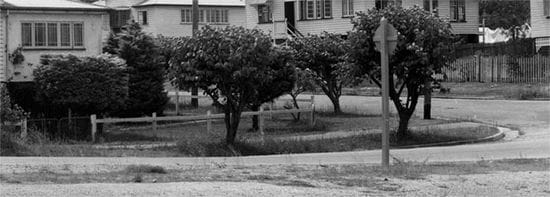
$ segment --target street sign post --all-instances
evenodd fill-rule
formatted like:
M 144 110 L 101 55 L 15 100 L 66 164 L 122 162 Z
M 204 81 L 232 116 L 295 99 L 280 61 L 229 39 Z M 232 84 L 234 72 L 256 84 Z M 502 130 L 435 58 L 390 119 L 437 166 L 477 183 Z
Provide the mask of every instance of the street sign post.
M 373 40 L 375 41 L 377 48 L 381 53 L 381 61 L 382 73 L 381 71 L 382 79 L 382 110 L 383 122 L 382 145 L 382 166 L 389 169 L 389 76 L 389 56 L 395 49 L 397 44 L 398 34 L 397 30 L 390 24 L 388 24 L 387 19 L 383 17 L 380 22 L 380 25 L 376 31 Z

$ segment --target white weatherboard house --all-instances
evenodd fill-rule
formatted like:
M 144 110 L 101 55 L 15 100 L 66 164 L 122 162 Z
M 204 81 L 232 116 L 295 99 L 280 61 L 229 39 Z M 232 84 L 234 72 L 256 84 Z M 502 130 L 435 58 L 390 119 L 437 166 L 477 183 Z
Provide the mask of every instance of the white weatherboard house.
M 39 64 L 39 59 L 42 54 L 71 54 L 79 56 L 99 55 L 102 51 L 102 43 L 108 35 L 109 30 L 108 17 L 108 8 L 90 4 L 67 0 L 0 0 L 0 82 L 28 82 L 33 80 L 32 72 L 34 67 Z M 9 60 L 8 56 L 14 52 L 18 47 L 21 47 L 25 61 L 15 65 Z
M 154 35 L 175 36 L 192 36 L 192 0 L 106 0 L 97 3 L 114 9 L 111 15 L 111 26 L 114 31 L 119 31 L 121 27 L 131 20 L 138 21 L 145 31 Z M 215 27 L 238 26 L 246 26 L 245 8 L 245 4 L 244 0 L 199 0 L 199 28 L 207 24 Z
M 550 55 L 550 0 L 530 0 L 531 19 L 532 33 L 532 37 L 536 38 L 536 47 L 538 51 L 542 49 L 546 55 Z
M 394 4 L 406 7 L 410 7 L 417 5 L 427 10 L 432 9 L 435 15 L 449 19 L 453 28 L 454 33 L 461 35 L 470 42 L 477 42 L 478 38 L 479 18 L 479 0 L 246 0 L 247 28 L 257 28 L 262 29 L 267 32 L 272 32 L 275 38 L 279 38 L 283 39 L 293 33 L 298 32 L 303 35 L 310 34 L 317 34 L 324 31 L 342 34 L 352 30 L 351 18 L 355 16 L 356 12 L 363 11 L 374 8 L 382 8 L 390 4 Z

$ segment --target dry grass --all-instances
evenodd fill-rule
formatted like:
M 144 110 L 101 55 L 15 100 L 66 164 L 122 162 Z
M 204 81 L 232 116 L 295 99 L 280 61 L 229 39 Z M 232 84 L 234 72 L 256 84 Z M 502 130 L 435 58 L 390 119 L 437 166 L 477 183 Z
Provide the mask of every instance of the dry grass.
M 242 182 L 251 181 L 282 185 L 304 187 L 367 187 L 382 190 L 393 190 L 387 186 L 387 179 L 425 179 L 427 175 L 459 175 L 482 174 L 501 171 L 516 172 L 547 171 L 550 164 L 550 159 L 518 159 L 489 161 L 481 160 L 476 162 L 432 163 L 412 161 L 405 161 L 395 158 L 392 166 L 388 169 L 378 166 L 363 165 L 359 164 L 353 165 L 290 165 L 256 166 L 247 167 L 243 166 L 212 165 L 202 166 L 180 166 L 176 169 L 167 170 L 158 166 L 129 166 L 125 169 L 99 173 L 84 173 L 58 172 L 45 168 L 35 173 L 19 173 L 15 174 L 9 173 L 0 174 L 0 183 L 23 183 L 27 184 L 44 183 L 66 184 L 71 183 L 114 183 L 137 182 L 171 182 L 194 181 L 237 181 Z

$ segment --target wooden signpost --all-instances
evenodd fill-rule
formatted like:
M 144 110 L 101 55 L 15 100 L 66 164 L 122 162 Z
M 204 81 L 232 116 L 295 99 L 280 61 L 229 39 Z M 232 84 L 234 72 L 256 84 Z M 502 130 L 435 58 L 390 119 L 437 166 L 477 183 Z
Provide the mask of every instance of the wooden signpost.
M 376 31 L 373 39 L 376 44 L 377 50 L 381 52 L 381 56 L 382 94 L 382 110 L 383 122 L 382 145 L 382 166 L 389 169 L 389 76 L 390 78 L 389 69 L 389 57 L 391 53 L 395 50 L 397 44 L 398 36 L 397 38 L 398 33 L 396 29 L 390 24 L 388 24 L 387 19 L 383 17 L 380 22 L 380 25 Z

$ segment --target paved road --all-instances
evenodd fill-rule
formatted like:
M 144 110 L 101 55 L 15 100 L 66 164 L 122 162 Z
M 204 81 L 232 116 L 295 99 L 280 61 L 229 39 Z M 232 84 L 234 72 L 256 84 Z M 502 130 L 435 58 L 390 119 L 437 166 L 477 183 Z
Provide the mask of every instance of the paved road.
M 526 134 L 515 139 L 498 142 L 442 147 L 434 147 L 394 150 L 390 150 L 393 157 L 402 159 L 420 161 L 428 160 L 432 162 L 447 161 L 474 161 L 482 159 L 527 158 L 550 158 L 550 101 L 524 101 L 488 100 L 437 99 L 433 99 L 433 116 L 472 118 L 520 128 Z M 240 157 L 183 158 L 70 158 L 66 157 L 56 158 L 22 157 L 0 157 L 0 172 L 18 171 L 46 164 L 61 166 L 65 164 L 81 165 L 89 167 L 93 166 L 143 164 L 161 165 L 175 168 L 180 165 L 216 165 L 222 163 L 230 165 L 255 165 L 278 164 L 317 164 L 380 163 L 380 150 L 366 151 L 283 155 Z M 342 100 L 343 111 L 354 111 L 372 114 L 380 113 L 380 97 L 366 97 L 344 96 Z M 320 108 L 327 108 L 331 106 L 326 97 L 316 96 L 316 105 Z M 421 105 L 419 105 L 417 114 L 421 114 Z

